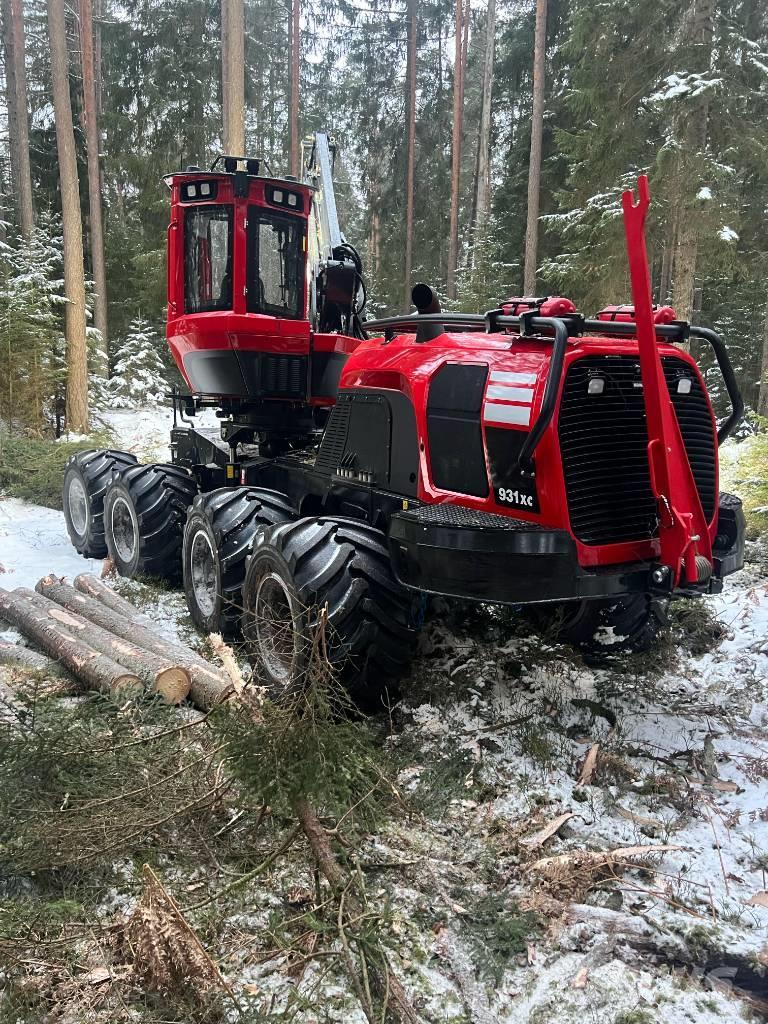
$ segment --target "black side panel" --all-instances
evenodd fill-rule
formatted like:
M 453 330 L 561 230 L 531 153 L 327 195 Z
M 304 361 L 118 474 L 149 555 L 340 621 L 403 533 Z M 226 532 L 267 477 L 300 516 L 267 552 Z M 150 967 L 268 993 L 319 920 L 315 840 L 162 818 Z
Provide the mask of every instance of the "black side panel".
M 405 496 L 415 496 L 417 489 L 418 461 L 418 441 L 415 412 L 409 398 L 402 393 L 383 389 L 357 389 L 340 393 L 332 410 L 315 462 L 315 470 L 335 476 L 340 471 L 351 480 L 388 489 Z
M 351 413 L 345 453 L 342 462 L 345 471 L 350 471 L 354 478 L 382 487 L 388 487 L 391 447 L 391 416 L 389 404 L 382 395 L 357 393 L 350 403 Z
M 418 466 L 418 434 L 414 407 L 407 395 L 399 392 L 388 392 L 387 399 L 392 413 L 392 450 L 390 469 L 389 488 L 396 493 L 409 496 L 415 496 L 417 492 Z
M 430 385 L 427 411 L 430 460 L 434 484 L 441 489 L 486 498 L 489 492 L 482 437 L 480 414 L 488 367 L 456 364 L 446 364 L 435 374 Z
M 518 458 L 523 445 L 529 435 L 526 431 L 486 425 L 485 430 L 489 464 L 496 502 L 510 507 L 538 513 L 540 509 L 535 476 L 521 474 L 518 468 Z
M 311 359 L 311 393 L 313 397 L 337 397 L 339 379 L 343 368 L 349 357 L 344 353 L 313 352 Z
M 286 355 L 248 351 L 240 349 L 237 353 L 248 389 L 249 395 L 270 398 L 275 397 L 302 400 L 306 398 L 308 361 L 306 356 Z

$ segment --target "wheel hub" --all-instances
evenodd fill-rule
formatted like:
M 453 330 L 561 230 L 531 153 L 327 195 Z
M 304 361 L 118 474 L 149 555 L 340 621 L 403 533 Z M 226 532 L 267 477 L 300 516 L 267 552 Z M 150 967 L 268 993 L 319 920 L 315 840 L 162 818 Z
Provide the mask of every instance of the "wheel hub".
M 84 537 L 87 531 L 89 512 L 87 496 L 85 488 L 79 477 L 73 476 L 70 481 L 67 497 L 67 505 L 72 526 L 79 537 Z
M 137 532 L 131 507 L 125 498 L 117 496 L 112 504 L 111 511 L 111 531 L 116 553 L 122 562 L 129 563 L 133 560 L 137 547 Z
M 207 617 L 212 616 L 215 612 L 218 589 L 217 584 L 216 561 L 214 550 L 210 539 L 205 531 L 200 530 L 194 535 L 190 548 L 190 577 L 195 601 L 202 614 Z
M 254 637 L 260 658 L 272 677 L 286 686 L 291 681 L 298 651 L 298 639 L 294 624 L 294 614 L 293 603 L 285 583 L 277 573 L 267 573 L 259 582 L 253 607 Z

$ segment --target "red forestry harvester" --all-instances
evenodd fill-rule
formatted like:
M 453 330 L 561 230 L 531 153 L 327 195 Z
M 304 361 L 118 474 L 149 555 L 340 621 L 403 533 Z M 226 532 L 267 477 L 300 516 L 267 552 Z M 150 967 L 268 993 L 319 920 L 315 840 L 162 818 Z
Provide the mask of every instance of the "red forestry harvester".
M 170 464 L 141 465 L 122 451 L 96 451 L 75 455 L 65 472 L 64 507 L 70 536 L 78 551 L 93 558 L 110 554 L 122 574 L 181 576 L 192 617 L 201 630 L 243 631 L 252 660 L 264 682 L 284 692 L 301 684 L 318 609 L 326 608 L 331 658 L 351 686 L 373 689 L 406 671 L 429 594 L 557 611 L 563 636 L 588 643 L 601 628 L 631 644 L 647 642 L 668 599 L 712 593 L 743 562 L 744 526 L 740 500 L 718 491 L 718 445 L 734 430 L 744 410 L 725 347 L 715 332 L 677 321 L 673 310 L 652 307 L 644 233 L 649 188 L 641 177 L 639 203 L 625 193 L 624 212 L 634 302 L 585 319 L 566 298 L 510 299 L 484 314 L 443 313 L 430 287 L 413 288 L 414 314 L 364 322 L 365 289 L 359 255 L 339 231 L 332 180 L 333 147 L 322 133 L 304 146 L 304 181 L 272 177 L 260 160 L 229 157 L 209 171 L 192 168 L 170 175 L 171 219 L 168 234 L 168 342 L 190 393 L 175 396 Z M 692 336 L 713 347 L 733 408 L 719 427 L 695 359 L 677 345 Z M 197 429 L 190 419 L 203 408 L 215 408 L 221 429 Z

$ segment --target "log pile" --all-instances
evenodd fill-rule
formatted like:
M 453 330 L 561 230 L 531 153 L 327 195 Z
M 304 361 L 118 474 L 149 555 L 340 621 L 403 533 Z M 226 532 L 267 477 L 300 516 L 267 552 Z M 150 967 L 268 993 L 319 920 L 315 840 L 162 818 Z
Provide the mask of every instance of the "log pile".
M 205 711 L 227 694 L 228 682 L 223 674 L 186 647 L 169 641 L 154 631 L 146 618 L 96 577 L 84 574 L 76 578 L 74 588 L 52 575 L 39 580 L 34 592 L 22 587 L 10 592 L 0 588 L 0 616 L 11 624 L 42 653 L 4 642 L 0 646 L 0 662 L 44 671 L 51 669 L 68 671 L 81 685 L 123 698 L 145 692 L 158 694 L 168 703 L 176 705 L 188 697 Z

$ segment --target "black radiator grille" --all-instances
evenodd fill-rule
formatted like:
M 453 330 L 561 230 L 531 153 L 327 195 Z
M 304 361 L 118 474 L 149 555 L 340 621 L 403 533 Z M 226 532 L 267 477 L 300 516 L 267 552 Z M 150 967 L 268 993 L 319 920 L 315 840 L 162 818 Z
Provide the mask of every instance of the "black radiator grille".
M 651 491 L 647 458 L 647 431 L 638 358 L 633 356 L 588 356 L 573 363 L 566 376 L 559 418 L 559 436 L 571 526 L 575 537 L 587 544 L 595 545 L 650 538 L 657 532 L 656 503 Z M 714 515 L 716 482 L 715 439 L 708 399 L 697 377 L 681 359 L 663 357 L 663 368 L 707 521 Z M 593 377 L 604 380 L 603 393 L 588 395 L 588 382 Z M 677 382 L 683 376 L 691 381 L 690 394 L 678 393 Z
M 306 363 L 304 357 L 298 356 L 270 355 L 263 355 L 261 362 L 261 388 L 263 395 L 269 395 L 303 398 L 306 390 Z

